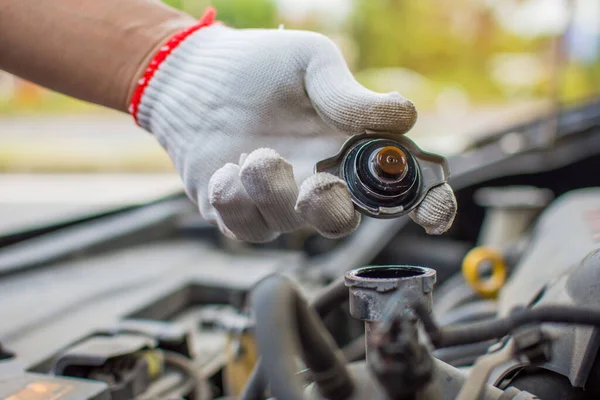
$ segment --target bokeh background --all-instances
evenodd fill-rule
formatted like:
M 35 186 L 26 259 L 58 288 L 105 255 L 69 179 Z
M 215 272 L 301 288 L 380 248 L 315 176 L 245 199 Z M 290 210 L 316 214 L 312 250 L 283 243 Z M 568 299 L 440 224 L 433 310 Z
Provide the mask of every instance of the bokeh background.
M 470 137 L 547 110 L 557 97 L 566 104 L 594 97 L 600 92 L 600 0 L 211 0 L 164 0 L 170 5 L 199 17 L 207 5 L 215 5 L 220 20 L 233 27 L 304 29 L 322 32 L 338 43 L 358 80 L 371 89 L 384 92 L 397 91 L 416 102 L 421 118 L 410 135 L 417 137 L 423 147 L 449 154 L 460 151 Z M 54 93 L 0 71 L 0 172 L 173 172 L 172 166 L 164 153 L 150 136 L 133 125 L 129 117 Z

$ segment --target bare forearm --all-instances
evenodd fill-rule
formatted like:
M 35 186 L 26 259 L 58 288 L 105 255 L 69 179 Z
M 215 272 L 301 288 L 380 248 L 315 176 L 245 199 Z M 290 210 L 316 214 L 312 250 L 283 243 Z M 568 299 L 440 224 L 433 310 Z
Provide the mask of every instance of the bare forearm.
M 137 80 L 152 56 L 165 40 L 174 33 L 194 23 L 193 18 L 166 6 L 156 0 L 0 0 L 0 68 L 11 73 L 56 91 L 84 100 L 125 111 Z

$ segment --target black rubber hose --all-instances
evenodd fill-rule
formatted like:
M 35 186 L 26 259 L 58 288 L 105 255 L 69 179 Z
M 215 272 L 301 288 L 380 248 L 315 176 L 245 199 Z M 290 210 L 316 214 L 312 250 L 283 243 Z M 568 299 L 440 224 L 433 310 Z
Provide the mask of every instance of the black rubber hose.
M 256 321 L 255 332 L 262 358 L 261 368 L 267 376 L 274 397 L 281 400 L 304 400 L 304 390 L 297 378 L 297 365 L 293 356 L 301 355 L 303 360 L 312 373 L 320 393 L 329 400 L 343 400 L 348 398 L 354 390 L 354 384 L 346 367 L 342 356 L 333 339 L 319 318 L 318 314 L 308 305 L 292 282 L 281 275 L 272 275 L 262 280 L 252 292 L 252 302 Z
M 348 300 L 348 289 L 345 285 L 343 277 L 332 282 L 320 291 L 312 300 L 311 305 L 320 317 L 324 318 L 341 304 Z M 259 358 L 247 382 L 241 395 L 240 400 L 263 400 L 265 391 L 268 384 L 262 365 L 261 359 Z
M 490 346 L 497 342 L 496 340 L 493 340 L 470 344 L 437 349 L 432 352 L 432 356 L 442 361 L 455 367 L 460 367 L 472 365 L 477 358 L 486 354 Z
M 554 305 L 542 306 L 532 309 L 521 309 L 514 312 L 507 317 L 444 328 L 438 328 L 430 317 L 429 318 L 419 304 L 415 309 L 419 315 L 432 342 L 438 348 L 449 347 L 480 342 L 503 337 L 522 326 L 541 323 L 553 323 L 585 325 L 600 327 L 600 311 L 578 307 Z

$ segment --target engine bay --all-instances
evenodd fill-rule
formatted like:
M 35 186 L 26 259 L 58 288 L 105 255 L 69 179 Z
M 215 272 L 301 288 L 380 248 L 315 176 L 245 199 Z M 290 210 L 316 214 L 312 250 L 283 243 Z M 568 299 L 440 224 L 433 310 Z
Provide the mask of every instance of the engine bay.
M 9 400 L 132 399 L 341 399 L 595 399 L 600 397 L 600 296 L 600 252 L 600 103 L 588 103 L 564 111 L 558 119 L 559 135 L 549 141 L 546 128 L 553 115 L 486 136 L 461 154 L 448 158 L 459 209 L 453 228 L 445 236 L 429 237 L 406 217 L 387 220 L 366 219 L 353 236 L 331 241 L 308 231 L 286 235 L 269 245 L 250 245 L 228 240 L 198 217 L 196 209 L 182 194 L 45 229 L 0 237 L 0 398 Z

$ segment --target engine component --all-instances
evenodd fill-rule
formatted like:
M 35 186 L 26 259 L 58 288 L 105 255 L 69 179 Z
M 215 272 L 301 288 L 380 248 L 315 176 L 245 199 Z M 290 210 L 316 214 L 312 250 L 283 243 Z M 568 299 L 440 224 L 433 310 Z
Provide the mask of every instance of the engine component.
M 22 363 L 14 359 L 0 360 L 0 399 L 9 400 L 111 400 L 110 393 L 107 384 L 103 382 L 92 381 L 88 381 L 66 377 L 60 377 L 43 374 L 26 372 Z
M 281 275 L 271 275 L 258 283 L 252 293 L 252 305 L 256 322 L 255 333 L 261 354 L 261 367 L 266 373 L 274 398 L 289 400 L 300 400 L 304 398 L 302 389 L 298 381 L 297 366 L 294 356 L 299 355 L 310 370 L 322 396 L 330 400 L 344 400 L 349 398 L 354 390 L 354 383 L 348 372 L 343 359 L 334 341 L 313 308 L 309 307 L 296 288 L 289 279 Z M 322 309 L 332 305 L 324 301 L 324 305 L 319 305 Z M 337 298 L 335 289 L 332 298 Z M 257 374 L 257 380 L 263 379 Z
M 151 379 L 155 378 L 162 372 L 162 361 L 158 355 L 147 351 L 155 348 L 156 343 L 151 339 L 145 336 L 124 334 L 115 336 L 98 336 L 90 338 L 74 346 L 63 353 L 54 364 L 53 371 L 54 375 L 60 375 L 98 380 L 108 383 L 112 399 L 116 400 L 133 398 L 143 393 L 149 386 Z
M 524 326 L 545 323 L 579 325 L 589 327 L 600 327 L 600 311 L 591 308 L 555 305 L 541 306 L 531 309 L 517 309 L 507 317 L 480 322 L 469 323 L 441 328 L 435 323 L 424 305 L 416 303 L 413 308 L 423 323 L 425 329 L 436 348 L 442 348 L 486 341 L 492 339 L 498 339 L 510 334 Z
M 436 273 L 433 269 L 411 266 L 370 266 L 348 271 L 345 276 L 345 283 L 349 290 L 349 300 L 350 314 L 355 318 L 365 321 L 365 332 L 367 347 L 367 356 L 369 351 L 370 337 L 376 323 L 382 319 L 385 311 L 392 305 L 412 314 L 411 305 L 415 302 L 422 302 L 429 311 L 431 310 L 433 288 L 436 281 Z
M 376 218 L 394 218 L 407 214 L 421 202 L 430 189 L 447 181 L 450 175 L 447 161 L 442 156 L 422 151 L 414 142 L 402 135 L 386 133 L 374 133 L 370 132 L 350 137 L 335 156 L 318 162 L 315 167 L 315 172 L 327 172 L 340 177 L 346 182 L 356 209 L 363 214 Z
M 344 300 L 348 298 L 348 291 L 344 284 L 344 279 L 337 279 L 321 290 L 312 300 L 310 304 L 321 319 L 337 308 Z M 247 382 L 242 394 L 239 400 L 263 400 L 262 396 L 267 386 L 266 378 L 266 374 L 262 366 L 263 362 L 259 359 L 254 368 L 250 377 Z
M 433 390 L 428 393 L 421 393 L 417 396 L 417 400 L 455 400 L 458 393 L 468 379 L 468 376 L 458 369 L 434 358 L 434 380 L 433 385 L 437 386 L 440 390 Z M 372 379 L 372 373 L 366 363 L 363 361 L 350 364 L 348 368 L 356 383 L 356 392 L 351 400 L 380 399 L 389 400 L 378 381 Z M 520 400 L 514 396 L 522 392 L 516 390 L 504 391 L 491 385 L 485 385 L 482 396 L 478 400 Z M 325 400 L 318 396 L 312 396 L 311 399 Z M 529 396 L 523 400 L 531 400 Z
M 497 251 L 489 247 L 476 247 L 467 253 L 463 261 L 462 268 L 462 272 L 466 282 L 470 285 L 472 289 L 482 297 L 487 298 L 495 298 L 506 281 L 507 273 L 507 268 L 503 256 Z M 482 277 L 480 270 L 480 266 L 487 262 L 491 263 L 491 267 L 492 273 L 490 277 Z
M 479 324 L 468 324 L 439 329 L 429 314 L 432 287 L 435 280 L 435 272 L 426 268 L 403 266 L 367 267 L 352 271 L 341 281 L 336 281 L 313 301 L 321 316 L 341 303 L 344 295 L 348 296 L 355 315 L 373 315 L 372 328 L 369 338 L 368 364 L 360 361 L 345 367 L 338 348 L 318 318 L 314 308 L 307 306 L 295 285 L 288 278 L 275 274 L 260 281 L 252 292 L 252 304 L 255 317 L 255 332 L 259 345 L 261 358 L 241 399 L 263 399 L 262 394 L 268 382 L 274 398 L 290 400 L 318 399 L 358 400 L 368 398 L 442 400 L 454 400 L 464 387 L 477 398 L 488 400 L 509 399 L 534 399 L 532 395 L 512 387 L 504 391 L 487 383 L 486 379 L 491 369 L 483 368 L 480 378 L 471 383 L 461 371 L 432 357 L 424 346 L 419 343 L 416 323 L 419 316 L 432 342 L 439 347 L 476 341 L 505 335 L 530 322 L 565 321 L 588 324 L 600 324 L 600 314 L 589 315 L 586 310 L 554 307 L 543 310 L 521 310 L 510 320 L 495 320 L 483 327 Z M 549 354 L 547 337 L 535 327 L 517 332 L 509 343 L 509 359 L 518 358 L 532 364 L 546 361 Z M 295 356 L 299 356 L 309 369 L 299 374 Z M 303 390 L 298 378 L 309 379 L 315 383 Z M 375 373 L 380 383 L 373 381 L 366 368 Z M 484 364 L 494 364 L 498 357 L 494 356 Z M 365 301 L 368 297 L 375 298 L 372 302 Z M 344 294 L 345 284 L 350 287 Z
M 484 390 L 487 381 L 493 369 L 513 359 L 522 357 L 529 353 L 539 354 L 544 351 L 549 343 L 544 335 L 540 334 L 538 335 L 526 333 L 524 336 L 516 337 L 505 346 L 498 348 L 496 351 L 481 357 L 475 364 L 469 378 L 462 387 L 456 399 L 457 400 L 470 400 L 479 398 Z M 536 399 L 534 396 L 526 392 L 517 392 L 515 396 L 512 395 L 512 391 L 508 391 L 510 398 L 523 400 Z M 533 332 L 539 332 L 535 328 Z
M 394 312 L 382 320 L 371 334 L 369 346 L 371 350 L 368 354 L 368 364 L 390 399 L 399 400 L 410 400 L 415 399 L 417 395 L 429 389 L 428 397 L 439 397 L 439 389 L 436 384 L 428 388 L 433 377 L 434 369 L 433 359 L 423 344 L 419 343 L 418 332 L 415 324 L 411 317 L 400 308 L 395 308 Z
M 191 360 L 181 354 L 169 351 L 160 352 L 164 358 L 164 363 L 166 372 L 164 376 L 155 381 L 149 386 L 148 390 L 138 397 L 137 400 L 174 399 L 205 400 L 213 398 L 212 391 L 208 383 L 191 361 Z M 178 377 L 172 375 L 173 371 L 177 372 Z
M 226 336 L 226 342 L 224 350 L 226 357 L 225 365 L 222 372 L 224 393 L 229 396 L 240 396 L 247 382 L 251 376 L 253 369 L 257 362 L 258 352 L 255 338 L 252 332 L 254 324 L 253 320 L 246 314 L 242 314 L 235 308 L 228 306 L 219 305 L 213 307 L 209 306 L 205 306 L 199 315 L 200 323 L 203 327 L 223 332 Z
M 516 377 L 511 380 L 510 384 L 514 387 L 535 394 L 539 399 L 548 400 L 589 400 L 597 398 L 598 391 L 594 390 L 584 390 L 580 388 L 574 388 L 570 383 L 567 377 L 558 374 L 549 370 L 537 368 L 533 370 L 528 369 L 520 371 Z
M 513 186 L 509 187 L 485 187 L 475 192 L 475 203 L 486 208 L 486 212 L 479 239 L 479 244 L 501 249 L 517 240 L 543 208 L 547 206 L 554 196 L 551 190 L 529 186 Z
M 533 230 L 531 243 L 512 273 L 499 295 L 499 315 L 510 315 L 512 309 L 521 305 L 531 305 L 535 308 L 562 305 L 577 308 L 585 307 L 593 312 L 600 312 L 600 299 L 597 294 L 597 284 L 600 279 L 600 255 L 598 242 L 600 238 L 600 188 L 589 188 L 572 191 L 556 199 L 542 214 Z M 542 367 L 568 377 L 573 387 L 584 388 L 600 345 L 598 338 L 600 330 L 586 326 L 564 326 L 552 326 L 558 337 L 554 342 L 552 360 Z
M 156 340 L 157 346 L 162 349 L 179 353 L 187 357 L 191 356 L 192 352 L 189 336 L 189 332 L 180 326 L 169 322 L 137 319 L 126 319 L 118 323 L 114 328 L 107 331 L 110 335 L 125 334 L 143 335 Z
M 507 317 L 481 322 L 465 324 L 452 327 L 438 328 L 424 306 L 415 303 L 415 310 L 421 319 L 432 343 L 438 348 L 450 347 L 496 339 L 512 334 L 511 344 L 512 348 L 510 352 L 515 353 L 519 356 L 504 358 L 496 364 L 502 364 L 502 368 L 494 375 L 494 382 L 499 383 L 510 374 L 528 365 L 536 365 L 541 368 L 550 369 L 553 365 L 554 356 L 564 363 L 564 355 L 559 352 L 565 348 L 565 335 L 568 345 L 571 338 L 568 332 L 576 332 L 578 328 L 571 325 L 600 328 L 600 311 L 595 309 L 579 307 L 555 305 L 537 306 L 532 309 L 517 309 Z M 548 327 L 554 337 L 554 343 L 550 349 L 550 337 L 540 331 L 537 325 L 542 323 L 567 324 L 565 328 L 553 326 Z M 487 363 L 481 364 L 477 362 L 473 368 L 476 377 L 486 369 L 481 367 Z M 476 378 L 483 381 L 487 381 L 487 376 Z M 522 326 L 531 328 L 518 331 Z M 577 393 L 577 386 L 574 386 L 573 394 Z M 589 328 L 581 330 L 585 333 Z M 594 270 L 598 270 L 596 263 Z
M 521 329 L 513 334 L 512 339 L 514 342 L 514 349 L 515 357 L 526 359 L 530 365 L 540 365 L 551 360 L 552 354 L 552 339 L 542 330 L 540 326 L 532 326 Z
M 111 336 L 100 335 L 91 337 L 66 350 L 57 358 L 52 369 L 53 374 L 101 381 L 107 384 L 111 400 L 139 398 L 139 400 L 170 399 L 188 398 L 194 400 L 204 400 L 210 397 L 207 383 L 192 366 L 191 360 L 180 353 L 158 349 L 156 341 L 145 334 L 122 333 Z M 140 326 L 131 323 L 129 327 Z M 167 334 L 165 337 L 174 337 Z M 177 372 L 175 377 L 172 372 Z
M 349 271 L 344 278 L 350 291 L 350 312 L 353 317 L 365 321 L 365 335 L 367 339 L 367 355 L 368 367 L 377 375 L 380 385 L 375 385 L 367 380 L 359 378 L 354 379 L 358 384 L 356 399 L 369 398 L 379 398 L 374 394 L 380 392 L 383 386 L 387 394 L 385 398 L 393 399 L 414 398 L 432 400 L 454 400 L 465 381 L 463 374 L 457 369 L 439 360 L 433 359 L 419 342 L 416 330 L 416 318 L 423 313 L 429 315 L 436 275 L 435 271 L 427 268 L 411 266 L 371 266 Z M 504 394 L 500 389 L 484 384 L 482 399 L 497 399 Z M 350 368 L 354 376 L 360 376 L 364 363 L 357 363 Z
M 18 379 L 3 381 L 0 390 L 0 398 L 7 400 L 52 400 L 56 399 L 67 400 L 110 400 L 111 398 L 106 385 L 100 382 L 88 381 L 83 381 L 79 379 L 73 379 L 57 377 L 51 377 L 43 374 L 25 373 Z

